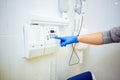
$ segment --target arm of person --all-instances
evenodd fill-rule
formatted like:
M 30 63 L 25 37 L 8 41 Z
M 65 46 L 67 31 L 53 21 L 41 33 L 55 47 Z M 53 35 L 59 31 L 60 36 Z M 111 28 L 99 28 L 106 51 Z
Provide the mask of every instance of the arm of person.
M 60 43 L 61 47 L 65 46 L 69 44 L 80 42 L 89 44 L 98 45 L 102 44 L 103 43 L 102 34 L 101 32 L 99 32 L 95 33 L 89 34 L 77 36 L 68 36 L 60 37 L 56 36 L 55 39 L 59 39 L 60 41 Z
M 102 32 L 103 38 L 103 44 L 114 43 L 119 43 L 120 41 L 120 26 L 116 27 L 115 27 L 108 31 Z
M 103 44 L 103 37 L 101 32 L 97 32 L 97 33 L 86 34 L 84 35 L 78 36 L 78 42 L 83 42 L 84 43 L 96 45 L 100 45 Z
M 76 36 L 68 36 L 60 37 L 56 36 L 55 39 L 59 39 L 60 40 L 60 44 L 62 47 L 67 45 L 70 44 L 80 42 L 89 44 L 98 45 L 112 43 L 116 43 L 120 42 L 120 25 L 119 27 L 115 27 L 108 31 L 102 32 L 98 32 L 84 35 Z
M 78 41 L 81 42 L 91 44 L 98 45 L 112 43 L 116 43 L 120 42 L 120 26 L 116 27 L 115 27 L 109 30 L 104 32 L 100 32 L 89 34 L 78 36 Z

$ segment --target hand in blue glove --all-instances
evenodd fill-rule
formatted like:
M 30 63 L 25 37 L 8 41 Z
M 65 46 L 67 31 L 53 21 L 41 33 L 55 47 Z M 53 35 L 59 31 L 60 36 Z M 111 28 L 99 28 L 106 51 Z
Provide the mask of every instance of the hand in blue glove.
M 55 39 L 59 39 L 60 41 L 60 43 L 61 47 L 66 46 L 66 45 L 78 42 L 78 41 L 77 37 L 79 36 L 70 36 L 60 37 L 56 36 Z

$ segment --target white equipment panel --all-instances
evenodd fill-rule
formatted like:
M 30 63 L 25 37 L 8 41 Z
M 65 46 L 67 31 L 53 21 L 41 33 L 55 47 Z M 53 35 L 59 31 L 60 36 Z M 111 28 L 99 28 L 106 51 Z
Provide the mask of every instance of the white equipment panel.
M 29 59 L 30 58 L 32 58 L 45 55 L 53 53 L 57 53 L 55 52 L 58 51 L 59 47 L 59 43 L 57 39 L 56 41 L 54 37 L 57 35 L 59 35 L 59 27 L 61 26 L 65 26 L 68 24 L 63 22 L 57 21 L 55 21 L 51 20 L 53 21 L 48 20 L 50 21 L 43 19 L 45 20 L 37 20 L 33 19 L 30 24 L 28 24 L 24 25 L 24 36 L 25 52 L 25 57 Z

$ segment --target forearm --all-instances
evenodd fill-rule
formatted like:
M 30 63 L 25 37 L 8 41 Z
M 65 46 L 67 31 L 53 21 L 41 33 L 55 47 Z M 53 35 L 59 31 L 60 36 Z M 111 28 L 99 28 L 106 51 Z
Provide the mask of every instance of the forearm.
M 100 32 L 89 34 L 77 36 L 70 36 L 60 37 L 56 36 L 55 39 L 59 39 L 60 40 L 60 44 L 62 47 L 67 45 L 70 44 L 80 42 L 89 44 L 98 45 L 111 43 L 115 43 L 120 42 L 120 26 L 118 27 L 116 27 L 108 31 L 104 32 Z
M 78 36 L 78 41 L 81 42 L 89 44 L 98 45 L 99 45 L 103 44 L 103 40 L 102 33 L 100 32 L 95 33 L 89 34 Z

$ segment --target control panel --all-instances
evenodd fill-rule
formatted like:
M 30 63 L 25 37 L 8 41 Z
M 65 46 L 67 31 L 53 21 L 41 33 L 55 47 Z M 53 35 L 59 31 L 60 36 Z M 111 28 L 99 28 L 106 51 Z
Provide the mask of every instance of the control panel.
M 24 34 L 25 38 L 24 36 L 25 40 L 25 47 L 27 51 L 26 54 L 27 52 L 26 57 L 29 58 L 33 58 L 39 56 L 41 56 L 47 54 L 55 53 L 57 50 L 59 46 L 59 44 L 57 40 L 56 41 L 54 37 L 57 35 L 59 35 L 59 27 L 55 25 L 44 25 L 36 24 L 32 24 L 30 25 L 24 26 Z
M 57 39 L 56 41 L 54 37 L 57 35 L 60 35 L 59 30 L 60 27 L 63 27 L 68 26 L 68 21 L 60 18 L 61 19 L 57 18 L 53 19 L 54 18 L 42 18 L 38 16 L 33 16 L 28 20 L 31 20 L 25 23 L 23 28 L 24 36 L 25 57 L 26 58 L 28 59 L 37 57 L 47 55 L 49 55 L 53 53 L 57 53 L 57 52 L 59 48 L 59 43 Z

